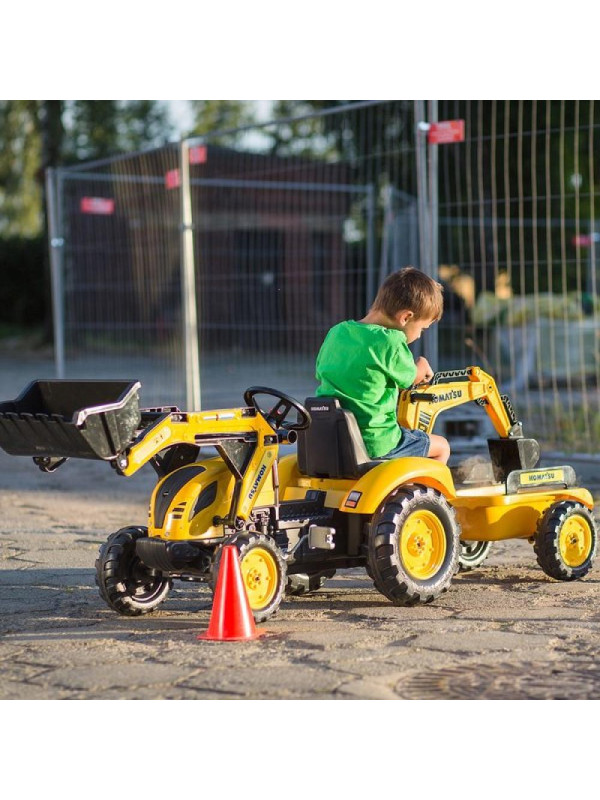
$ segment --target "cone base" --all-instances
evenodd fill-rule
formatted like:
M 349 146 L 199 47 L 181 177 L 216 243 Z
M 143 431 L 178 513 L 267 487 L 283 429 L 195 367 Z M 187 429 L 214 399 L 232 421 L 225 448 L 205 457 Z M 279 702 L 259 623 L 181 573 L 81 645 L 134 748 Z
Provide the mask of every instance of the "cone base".
M 197 640 L 218 641 L 245 641 L 257 639 L 266 634 L 266 630 L 257 628 L 252 634 L 240 636 L 230 636 L 215 634 L 211 635 L 208 631 L 197 636 Z

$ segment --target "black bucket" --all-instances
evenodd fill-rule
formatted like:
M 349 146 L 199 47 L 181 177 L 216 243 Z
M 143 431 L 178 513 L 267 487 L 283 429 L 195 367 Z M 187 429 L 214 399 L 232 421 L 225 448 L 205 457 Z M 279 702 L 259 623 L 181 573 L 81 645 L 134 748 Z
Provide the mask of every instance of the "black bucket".
M 42 380 L 32 382 L 14 401 L 0 402 L 0 447 L 10 454 L 37 457 L 98 459 L 111 460 L 124 451 L 131 442 L 141 420 L 138 391 L 142 385 L 137 381 L 109 380 Z

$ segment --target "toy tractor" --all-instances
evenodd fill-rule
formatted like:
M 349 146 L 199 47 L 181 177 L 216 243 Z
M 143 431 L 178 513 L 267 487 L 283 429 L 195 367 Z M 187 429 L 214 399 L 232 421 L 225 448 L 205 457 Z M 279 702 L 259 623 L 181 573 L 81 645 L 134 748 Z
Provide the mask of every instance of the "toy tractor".
M 236 545 L 252 612 L 257 623 L 275 613 L 286 591 L 297 594 L 317 589 L 338 570 L 365 567 L 377 590 L 397 606 L 431 602 L 447 589 L 461 564 L 464 569 L 481 563 L 491 542 L 516 538 L 532 541 L 539 565 L 552 578 L 568 581 L 584 577 L 593 564 L 597 537 L 591 493 L 576 486 L 573 467 L 536 468 L 540 453 L 536 440 L 524 438 L 508 398 L 499 394 L 494 380 L 477 366 L 435 375 L 430 384 L 411 388 L 399 394 L 398 419 L 402 426 L 430 431 L 440 411 L 472 400 L 486 409 L 499 436 L 488 441 L 494 479 L 479 485 L 456 485 L 450 468 L 430 459 L 409 457 L 387 461 L 368 458 L 355 418 L 332 397 L 308 398 L 303 405 L 281 392 L 255 385 L 245 392 L 243 408 L 190 412 L 173 407 L 139 409 L 138 382 L 98 381 L 38 381 L 30 385 L 15 401 L 0 404 L 0 446 L 13 455 L 30 455 L 42 470 L 53 471 L 69 457 L 105 459 L 122 476 L 131 476 L 149 462 L 159 477 L 150 500 L 147 526 L 131 525 L 111 534 L 99 550 L 95 575 L 102 599 L 119 614 L 135 616 L 152 611 L 166 599 L 174 580 L 206 582 L 215 586 L 223 545 Z M 296 444 L 297 452 L 278 457 L 281 445 Z

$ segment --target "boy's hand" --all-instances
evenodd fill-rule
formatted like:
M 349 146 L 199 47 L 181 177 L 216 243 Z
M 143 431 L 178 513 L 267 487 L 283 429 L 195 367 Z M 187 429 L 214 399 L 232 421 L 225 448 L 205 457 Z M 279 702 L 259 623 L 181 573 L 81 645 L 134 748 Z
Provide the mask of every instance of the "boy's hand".
M 417 359 L 416 363 L 417 369 L 415 380 L 415 384 L 417 384 L 425 382 L 429 382 L 433 377 L 434 373 L 429 363 L 425 357 L 422 356 Z

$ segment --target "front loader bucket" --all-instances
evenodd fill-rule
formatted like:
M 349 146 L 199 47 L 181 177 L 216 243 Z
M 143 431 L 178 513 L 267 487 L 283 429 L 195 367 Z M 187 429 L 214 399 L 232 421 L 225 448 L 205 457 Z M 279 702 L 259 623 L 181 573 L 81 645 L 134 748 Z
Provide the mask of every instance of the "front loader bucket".
M 123 452 L 130 443 L 141 419 L 138 391 L 142 385 L 136 381 L 108 380 L 42 380 L 31 382 L 15 401 L 0 402 L 0 445 L 8 454 L 46 458 L 76 458 L 110 460 Z

